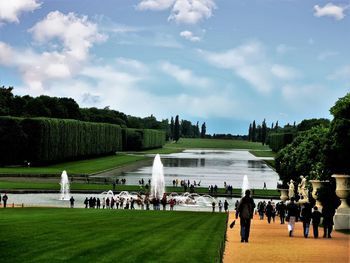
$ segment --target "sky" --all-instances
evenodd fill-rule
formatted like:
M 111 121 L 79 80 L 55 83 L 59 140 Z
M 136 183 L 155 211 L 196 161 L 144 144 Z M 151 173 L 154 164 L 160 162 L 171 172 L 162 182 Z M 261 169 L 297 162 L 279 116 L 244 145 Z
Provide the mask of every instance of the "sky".
M 312 118 L 333 118 L 328 111 L 339 98 L 350 92 L 350 0 L 323 1 L 319 0 L 108 0 L 0 0 L 0 85 L 13 86 L 15 95 L 71 97 L 82 107 L 109 108 L 139 117 L 154 116 L 159 120 L 179 115 L 180 119 L 190 120 L 193 124 L 206 122 L 207 133 L 247 134 L 249 125 L 254 119 L 258 125 L 265 119 L 268 125 L 277 121 L 282 125 Z

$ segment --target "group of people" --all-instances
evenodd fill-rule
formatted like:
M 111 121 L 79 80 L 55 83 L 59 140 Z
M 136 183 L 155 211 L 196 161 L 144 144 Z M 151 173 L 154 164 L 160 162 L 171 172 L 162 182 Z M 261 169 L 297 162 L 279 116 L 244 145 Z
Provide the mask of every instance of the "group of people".
M 229 203 L 228 203 L 226 199 L 223 203 L 221 200 L 219 200 L 218 205 L 219 212 L 222 212 L 222 208 L 224 208 L 224 211 L 227 212 L 228 212 Z M 215 212 L 216 204 L 216 203 L 214 200 L 212 203 L 212 212 Z
M 3 204 L 3 208 L 6 208 L 7 204 L 8 197 L 6 193 L 5 193 L 2 197 L 0 193 L 0 205 Z
M 101 209 L 135 209 L 135 204 L 139 206 L 141 210 L 150 210 L 150 206 L 153 205 L 153 210 L 160 210 L 161 205 L 164 211 L 169 204 L 171 210 L 173 210 L 176 203 L 175 199 L 171 198 L 168 201 L 165 193 L 162 198 L 150 198 L 148 194 L 144 197 L 138 194 L 137 198 L 130 197 L 130 198 L 119 197 L 119 196 L 104 197 L 101 199 L 98 197 L 89 197 L 91 198 L 86 197 L 84 201 L 85 208 Z
M 275 205 L 272 200 L 267 202 L 263 201 L 259 202 L 257 207 L 257 211 L 259 214 L 260 220 L 263 220 L 265 214 L 270 225 L 272 219 L 275 221 L 276 214 L 280 216 L 281 220 L 281 224 L 284 224 L 284 220 L 288 222 L 288 229 L 289 237 L 292 237 L 295 227 L 295 222 L 302 221 L 303 225 L 303 234 L 306 239 L 309 235 L 311 222 L 312 222 L 314 239 L 319 237 L 319 226 L 321 222 L 321 218 L 323 218 L 323 238 L 331 238 L 332 229 L 334 224 L 333 219 L 335 212 L 335 206 L 331 204 L 325 204 L 322 209 L 322 212 L 319 211 L 317 206 L 312 207 L 312 205 L 307 201 L 300 204 L 296 204 L 294 196 L 287 205 L 282 201 Z M 241 242 L 248 242 L 249 238 L 251 220 L 253 217 L 255 209 L 255 205 L 254 201 L 250 196 L 250 190 L 246 190 L 245 195 L 235 206 L 236 208 L 236 220 L 239 216 L 241 229 L 240 228 Z M 233 221 L 231 225 L 235 225 Z

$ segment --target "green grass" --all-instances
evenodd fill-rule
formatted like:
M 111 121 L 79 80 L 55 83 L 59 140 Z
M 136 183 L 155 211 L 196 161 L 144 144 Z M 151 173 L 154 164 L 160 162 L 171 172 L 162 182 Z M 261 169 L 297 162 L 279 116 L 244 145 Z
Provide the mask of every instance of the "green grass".
M 117 155 L 109 156 L 91 159 L 89 159 L 71 162 L 66 162 L 53 165 L 46 166 L 40 167 L 0 167 L 0 173 L 3 174 L 61 174 L 62 170 L 66 170 L 68 174 L 91 174 L 102 171 L 131 164 L 141 160 L 144 160 L 150 157 L 122 154 Z
M 276 155 L 276 153 L 274 153 L 274 152 L 270 150 L 265 150 L 267 151 L 248 151 L 252 154 L 257 157 L 273 157 L 273 159 Z
M 1 229 L 0 234 L 1 245 L 0 256 L 2 263 L 29 262 L 160 262 L 219 262 L 223 247 L 227 215 L 223 213 L 187 212 L 124 210 L 66 209 L 20 208 L 18 209 L 2 209 L 0 220 Z
M 185 149 L 198 148 L 221 149 L 238 149 L 259 150 L 270 150 L 270 149 L 267 145 L 263 146 L 261 143 L 251 142 L 240 140 L 234 140 L 212 139 L 196 139 L 186 138 L 182 138 L 176 143 L 169 143 L 164 146 L 167 148 L 176 148 Z

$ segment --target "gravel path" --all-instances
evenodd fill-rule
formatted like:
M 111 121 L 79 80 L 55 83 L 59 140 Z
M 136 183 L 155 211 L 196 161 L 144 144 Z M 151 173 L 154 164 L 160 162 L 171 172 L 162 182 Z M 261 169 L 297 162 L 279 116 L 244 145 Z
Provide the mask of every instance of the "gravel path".
M 249 243 L 240 243 L 240 231 L 239 218 L 236 223 L 233 229 L 227 227 L 227 240 L 225 245 L 225 249 L 223 263 L 244 262 L 291 262 L 295 263 L 300 262 L 327 262 L 346 263 L 350 262 L 350 236 L 333 230 L 331 239 L 323 238 L 323 228 L 319 228 L 319 239 L 314 239 L 312 229 L 308 238 L 304 238 L 303 233 L 302 222 L 297 222 L 293 237 L 288 236 L 287 224 L 280 224 L 279 217 L 276 217 L 276 222 L 268 224 L 266 218 L 259 220 L 258 216 L 255 216 L 251 223 L 251 227 Z M 229 218 L 228 225 L 232 222 L 235 214 L 231 212 Z

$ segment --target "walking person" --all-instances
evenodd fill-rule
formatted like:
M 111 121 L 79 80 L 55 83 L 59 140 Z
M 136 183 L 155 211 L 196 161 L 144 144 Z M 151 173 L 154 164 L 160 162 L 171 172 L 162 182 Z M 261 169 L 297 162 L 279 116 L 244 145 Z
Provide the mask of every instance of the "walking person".
M 6 208 L 6 206 L 8 198 L 7 194 L 5 193 L 2 198 L 3 203 L 3 207 Z
M 88 208 L 89 201 L 87 197 L 86 198 L 84 201 L 85 208 Z
M 271 222 L 272 215 L 273 211 L 273 207 L 270 200 L 269 202 L 268 200 L 268 204 L 266 206 L 265 212 L 266 214 L 268 223 L 270 224 Z
M 295 201 L 295 199 L 293 196 L 287 206 L 287 219 L 288 225 L 289 237 L 292 237 L 293 232 L 295 227 L 295 223 L 298 219 L 299 210 L 297 206 L 294 201 Z
M 255 205 L 254 201 L 250 196 L 250 190 L 246 190 L 245 195 L 240 201 L 236 212 L 236 218 L 237 220 L 238 216 L 240 217 L 241 233 L 241 242 L 248 242 L 250 230 L 251 220 L 253 217 Z
M 74 196 L 71 196 L 70 201 L 70 207 L 73 208 L 74 208 L 74 204 L 75 200 L 73 197 Z
M 309 233 L 309 229 L 311 220 L 312 213 L 311 204 L 309 202 L 305 202 L 307 203 L 304 203 L 301 213 L 301 216 L 303 224 L 303 233 L 305 238 L 307 238 Z
M 311 216 L 312 217 L 313 231 L 314 238 L 318 238 L 319 234 L 318 229 L 322 215 L 320 211 L 318 211 L 318 207 L 316 206 L 315 206 Z
M 221 200 L 220 199 L 218 204 L 219 210 L 219 212 L 222 212 L 222 209 L 223 205 Z
M 287 208 L 284 202 L 285 201 L 281 201 L 281 202 L 278 209 L 279 213 L 280 219 L 281 224 L 285 224 L 285 220 L 286 208 Z
M 224 208 L 225 212 L 228 212 L 228 207 L 229 205 L 226 199 L 225 198 L 224 204 Z
M 215 205 L 216 205 L 214 200 L 212 203 L 212 212 L 215 212 Z

